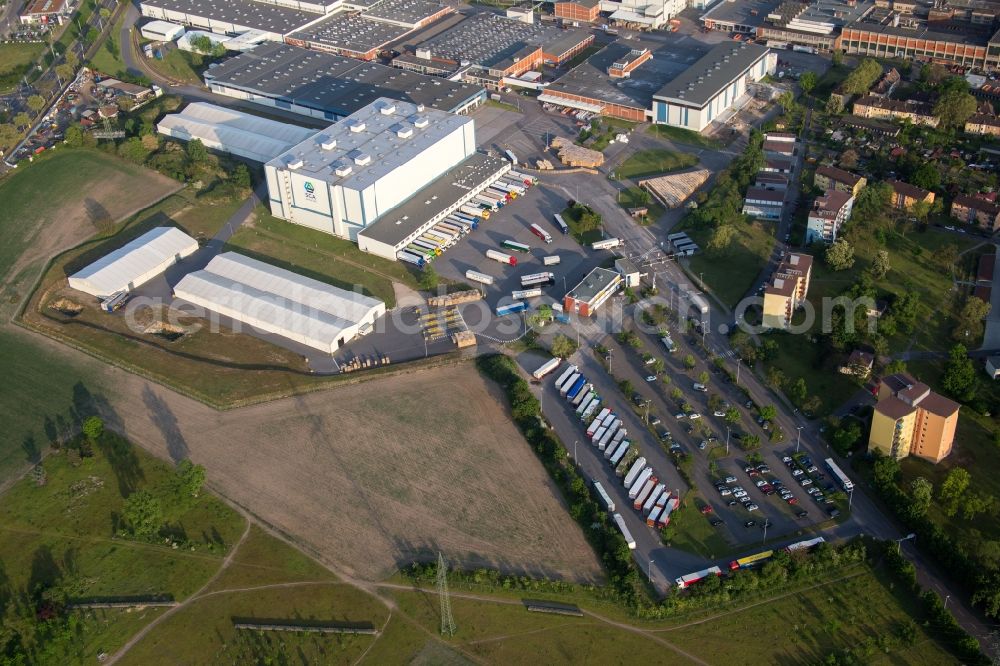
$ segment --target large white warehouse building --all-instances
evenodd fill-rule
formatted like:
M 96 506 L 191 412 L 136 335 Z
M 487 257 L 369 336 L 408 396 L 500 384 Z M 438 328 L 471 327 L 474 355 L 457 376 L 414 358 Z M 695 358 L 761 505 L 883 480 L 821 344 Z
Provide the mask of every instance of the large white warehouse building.
M 175 227 L 156 227 L 77 272 L 68 278 L 70 287 L 100 298 L 106 298 L 118 292 L 132 290 L 159 275 L 176 262 L 194 253 L 200 247 L 195 239 Z
M 280 218 L 355 241 L 360 233 L 428 185 L 475 153 L 474 121 L 470 118 L 423 107 L 412 103 L 381 98 L 267 163 L 265 167 L 272 214 Z
M 186 141 L 199 139 L 206 147 L 260 162 L 267 162 L 302 141 L 315 134 L 314 130 L 272 120 L 204 102 L 193 102 L 180 112 L 166 115 L 157 125 L 157 131 L 166 136 Z
M 176 297 L 253 327 L 260 331 L 277 335 L 306 346 L 332 354 L 344 344 L 371 331 L 377 318 L 385 314 L 385 305 L 382 301 L 353 292 L 347 291 L 236 253 L 228 252 L 214 257 L 204 269 L 188 274 L 173 289 Z

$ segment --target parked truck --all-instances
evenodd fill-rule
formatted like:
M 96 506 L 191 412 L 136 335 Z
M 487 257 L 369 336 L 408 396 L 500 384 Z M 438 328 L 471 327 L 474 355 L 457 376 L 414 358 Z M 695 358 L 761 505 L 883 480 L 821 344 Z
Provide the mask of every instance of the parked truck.
M 535 379 L 540 379 L 551 372 L 553 372 L 558 367 L 561 362 L 560 358 L 556 357 L 547 361 L 532 373 Z
M 591 243 L 592 250 L 599 250 L 617 248 L 621 243 L 621 239 L 617 238 L 609 238 Z
M 492 276 L 469 269 L 465 274 L 466 278 L 472 281 L 488 285 L 493 285 L 494 279 Z
M 586 377 L 580 376 L 578 380 L 572 385 L 566 395 L 567 400 L 571 401 L 576 398 L 579 393 L 583 390 L 587 382 Z
M 581 374 L 577 372 L 575 366 L 573 368 L 574 372 L 567 381 L 564 382 L 558 389 L 561 396 L 565 396 L 578 379 L 581 378 Z
M 628 473 L 625 475 L 623 484 L 626 489 L 630 488 L 644 469 L 647 461 L 644 457 L 640 456 L 632 465 Z
M 610 464 L 615 468 L 628 453 L 631 447 L 629 440 L 624 440 L 619 446 L 618 450 L 613 454 L 609 460 Z
M 629 489 L 629 499 L 634 500 L 646 483 L 653 475 L 653 468 L 647 466 L 638 477 Z
M 629 548 L 633 551 L 636 547 L 636 543 L 626 525 L 624 520 L 620 514 L 615 513 L 612 518 L 621 532 Z
M 571 402 L 572 406 L 576 408 L 582 407 L 589 399 L 592 394 L 593 389 L 593 385 L 589 383 L 586 383 L 583 388 Z
M 561 260 L 559 255 L 550 255 L 543 257 L 543 265 L 548 266 L 554 265 L 558 265 Z
M 678 589 L 685 589 L 698 582 L 710 576 L 722 576 L 722 571 L 717 565 L 709 568 L 677 578 L 676 582 Z
M 587 420 L 600 405 L 601 403 L 601 398 L 594 398 L 591 402 L 589 406 L 585 409 L 581 416 L 581 421 L 586 422 Z
M 503 264 L 513 266 L 517 266 L 517 259 L 513 256 L 503 253 L 493 249 L 488 249 L 485 253 L 486 257 Z
M 552 236 L 548 232 L 543 229 L 536 223 L 532 223 L 529 228 L 531 232 L 547 244 L 552 242 Z
M 607 428 L 605 433 L 602 438 L 598 442 L 598 450 L 604 452 L 617 430 L 618 429 L 614 426 Z
M 651 474 L 649 477 L 639 490 L 635 493 L 634 498 L 631 494 L 635 489 L 634 485 L 630 492 L 630 499 L 633 499 L 633 508 L 636 510 L 641 510 L 646 500 L 655 488 L 658 482 L 658 478 Z
M 555 385 L 556 390 L 560 390 L 564 384 L 568 381 L 571 376 L 578 371 L 577 366 L 573 365 L 566 367 L 556 380 Z
M 642 506 L 642 508 L 644 515 L 648 515 L 656 504 L 661 495 L 665 492 L 666 486 L 664 483 L 658 483 L 656 486 L 646 499 Z
M 527 310 L 527 304 L 523 302 L 515 302 L 507 305 L 497 306 L 495 312 L 497 316 L 503 316 L 518 313 Z
M 614 512 L 616 507 L 614 502 L 609 495 L 598 481 L 594 481 L 594 488 L 604 504 L 606 509 L 610 512 Z

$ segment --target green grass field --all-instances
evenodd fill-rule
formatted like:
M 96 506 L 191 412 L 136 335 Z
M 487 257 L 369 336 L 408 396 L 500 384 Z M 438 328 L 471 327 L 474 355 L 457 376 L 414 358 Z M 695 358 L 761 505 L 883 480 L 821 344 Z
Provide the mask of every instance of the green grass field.
M 21 80 L 29 71 L 35 62 L 39 60 L 45 48 L 45 44 L 35 43 L 6 43 L 0 45 L 0 92 L 6 92 L 15 88 Z
M 665 210 L 655 199 L 649 198 L 647 204 L 643 194 L 644 191 L 637 187 L 630 187 L 620 191 L 619 198 L 619 204 L 626 209 L 638 207 L 644 207 L 648 209 L 648 215 L 644 218 L 635 220 L 640 224 L 645 225 L 651 224 L 664 214 Z M 646 197 L 650 197 L 647 192 Z
M 587 230 L 583 230 L 580 225 L 580 217 L 576 209 L 572 208 L 566 208 L 560 213 L 570 230 L 571 235 L 582 245 L 587 245 L 602 239 L 602 233 L 600 229 Z
M 720 141 L 706 137 L 699 133 L 681 128 L 665 125 L 651 125 L 647 130 L 648 133 L 654 136 L 674 142 L 698 147 L 708 149 L 720 149 L 724 146 Z
M 205 65 L 205 59 L 201 55 L 174 48 L 169 50 L 162 60 L 153 58 L 146 61 L 150 68 L 169 78 L 192 84 L 201 84 L 201 78 L 200 73 Z
M 0 617 L 18 628 L 26 627 L 18 618 L 24 606 L 37 603 L 36 596 L 47 590 L 70 601 L 149 596 L 183 599 L 202 585 L 220 566 L 226 553 L 240 537 L 245 525 L 243 518 L 219 500 L 204 492 L 197 500 L 181 497 L 170 487 L 173 469 L 108 432 L 94 450 L 94 455 L 73 463 L 66 451 L 47 457 L 42 464 L 47 476 L 41 487 L 31 478 L 21 479 L 0 500 L 0 555 L 6 584 L 18 603 L 0 606 Z M 122 612 L 84 612 L 76 643 L 34 644 L 41 635 L 29 628 L 22 635 L 32 654 L 60 660 L 39 659 L 38 663 L 93 663 L 97 653 L 113 649 L 144 623 L 140 616 L 119 624 Z M 137 490 L 148 490 L 161 502 L 164 527 L 159 537 L 149 542 L 131 540 L 117 535 L 125 497 Z M 165 537 L 181 545 L 177 549 L 159 539 Z M 55 655 L 53 645 L 64 651 Z
M 120 41 L 120 33 L 126 17 L 126 12 L 122 12 L 110 32 L 108 37 L 90 60 L 91 67 L 107 75 L 114 76 L 119 76 L 126 72 L 127 68 L 121 56 L 122 48 Z
M 641 150 L 633 154 L 614 170 L 618 178 L 628 178 L 635 179 L 658 175 L 694 166 L 699 163 L 697 156 L 687 153 L 680 153 L 663 149 Z
M 763 221 L 735 225 L 737 232 L 727 253 L 720 257 L 701 252 L 687 259 L 690 272 L 696 276 L 703 275 L 705 285 L 728 307 L 733 308 L 747 293 L 771 254 L 775 241 L 772 225 Z M 710 229 L 682 223 L 677 230 L 683 230 L 703 249 L 707 247 L 711 234 Z
M 700 494 L 694 493 L 685 497 L 685 505 L 671 517 L 671 546 L 697 554 L 709 559 L 714 559 L 734 552 L 734 548 L 722 536 L 719 528 L 714 527 L 709 523 L 709 518 L 701 514 L 696 506 L 700 503 Z

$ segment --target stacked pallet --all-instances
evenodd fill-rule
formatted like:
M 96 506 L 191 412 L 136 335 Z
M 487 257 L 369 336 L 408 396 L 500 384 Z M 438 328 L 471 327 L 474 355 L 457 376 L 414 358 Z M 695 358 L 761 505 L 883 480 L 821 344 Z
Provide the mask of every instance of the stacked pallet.
M 675 173 L 639 181 L 639 186 L 647 191 L 662 204 L 669 208 L 677 208 L 700 187 L 707 181 L 712 173 L 706 169 L 691 169 L 691 170 Z
M 604 161 L 604 157 L 601 152 L 575 145 L 572 141 L 561 137 L 555 137 L 549 146 L 557 152 L 558 157 L 563 164 L 575 167 L 587 167 L 592 168 L 602 165 Z
M 427 302 L 429 307 L 445 307 L 481 300 L 482 294 L 477 290 L 467 290 L 463 291 L 448 294 L 428 297 Z
M 477 345 L 475 334 L 469 331 L 459 331 L 452 335 L 452 340 L 458 348 L 462 348 Z

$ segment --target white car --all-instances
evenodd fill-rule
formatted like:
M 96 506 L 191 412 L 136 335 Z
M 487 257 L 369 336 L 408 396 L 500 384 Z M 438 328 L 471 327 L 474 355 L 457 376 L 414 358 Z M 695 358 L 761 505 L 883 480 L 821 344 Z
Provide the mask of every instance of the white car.
M 767 482 L 763 479 L 759 479 L 755 481 L 755 485 L 759 488 L 765 485 L 767 485 Z
M 716 417 L 724 417 L 725 415 L 725 413 L 719 410 L 716 410 L 713 415 Z
M 737 498 L 742 498 L 747 496 L 748 494 L 744 491 L 736 491 L 732 494 Z
M 728 496 L 732 495 L 732 491 L 727 488 L 724 488 L 719 491 L 721 496 Z
M 700 413 L 693 413 L 689 415 L 689 418 L 693 420 L 702 418 Z
M 650 382 L 655 382 L 657 378 L 655 375 L 650 375 L 645 378 L 645 381 Z
M 758 505 L 753 503 L 746 505 L 746 509 L 749 511 L 755 511 L 759 509 Z

